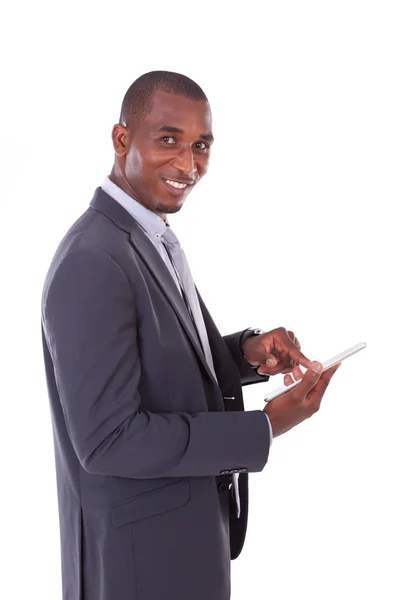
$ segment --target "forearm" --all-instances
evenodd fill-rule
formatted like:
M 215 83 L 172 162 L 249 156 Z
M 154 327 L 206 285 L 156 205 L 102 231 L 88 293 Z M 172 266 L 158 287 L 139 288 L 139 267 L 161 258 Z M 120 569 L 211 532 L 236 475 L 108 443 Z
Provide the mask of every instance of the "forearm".
M 210 412 L 194 414 L 160 414 L 139 411 L 127 419 L 89 454 L 81 451 L 79 458 L 84 467 L 89 473 L 134 478 L 185 477 L 218 475 L 225 470 L 245 469 L 250 472 L 260 472 L 267 462 L 270 444 L 269 431 L 263 411 L 233 412 Z M 77 449 L 86 447 L 82 440 L 75 440 Z

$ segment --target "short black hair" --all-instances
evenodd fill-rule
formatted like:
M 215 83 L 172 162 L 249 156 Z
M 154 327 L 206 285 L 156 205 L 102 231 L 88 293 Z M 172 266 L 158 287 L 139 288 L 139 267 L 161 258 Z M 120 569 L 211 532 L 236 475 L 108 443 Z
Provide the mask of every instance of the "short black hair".
M 152 71 L 142 75 L 132 83 L 125 95 L 122 103 L 119 124 L 124 125 L 133 131 L 137 125 L 152 109 L 152 99 L 155 92 L 159 90 L 186 97 L 195 100 L 204 100 L 208 102 L 207 98 L 200 86 L 187 76 L 178 73 L 167 71 Z

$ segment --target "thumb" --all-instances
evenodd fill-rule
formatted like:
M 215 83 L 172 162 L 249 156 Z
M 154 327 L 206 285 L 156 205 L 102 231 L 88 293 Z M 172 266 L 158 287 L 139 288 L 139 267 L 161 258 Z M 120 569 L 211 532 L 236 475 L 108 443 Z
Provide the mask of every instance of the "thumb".
M 264 358 L 264 364 L 268 365 L 267 366 L 267 367 L 272 368 L 276 366 L 278 362 L 277 358 L 272 354 L 266 354 L 266 355 Z
M 302 378 L 300 383 L 296 387 L 298 391 L 304 396 L 313 388 L 319 379 L 321 375 L 323 368 L 322 364 L 313 360 L 311 368 L 307 369 Z
M 275 367 L 276 366 L 278 361 L 277 360 L 275 356 L 271 354 L 267 354 L 264 358 L 264 361 L 257 369 L 258 374 L 263 375 L 268 375 L 270 371 L 270 369 Z

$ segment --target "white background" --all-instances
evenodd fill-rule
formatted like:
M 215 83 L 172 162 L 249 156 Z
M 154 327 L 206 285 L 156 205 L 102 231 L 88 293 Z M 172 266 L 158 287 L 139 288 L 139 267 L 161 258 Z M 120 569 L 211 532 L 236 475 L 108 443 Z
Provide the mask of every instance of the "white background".
M 189 197 L 181 213 L 170 220 L 187 254 L 197 285 L 223 334 L 253 325 L 268 329 L 282 325 L 296 332 L 308 357 L 320 361 L 360 341 L 367 341 L 368 348 L 344 362 L 328 389 L 320 413 L 274 442 L 266 469 L 250 476 L 251 499 L 247 540 L 240 558 L 232 563 L 232 600 L 399 598 L 399 461 L 398 432 L 399 256 L 397 206 L 399 199 L 399 21 L 396 2 L 277 0 L 268 2 L 141 3 L 129 2 L 14 2 L 3 5 L 1 19 L 1 216 L 2 418 L 1 423 L 2 521 L 0 542 L 8 560 L 0 579 L 1 598 L 53 600 L 61 598 L 57 507 L 51 426 L 40 344 L 40 297 L 46 270 L 61 236 L 84 210 L 113 163 L 111 128 L 118 120 L 122 97 L 133 80 L 148 70 L 161 69 L 182 72 L 197 81 L 208 95 L 213 112 L 215 141 L 209 172 Z M 245 390 L 246 409 L 262 409 L 264 392 L 281 383 L 281 378 Z

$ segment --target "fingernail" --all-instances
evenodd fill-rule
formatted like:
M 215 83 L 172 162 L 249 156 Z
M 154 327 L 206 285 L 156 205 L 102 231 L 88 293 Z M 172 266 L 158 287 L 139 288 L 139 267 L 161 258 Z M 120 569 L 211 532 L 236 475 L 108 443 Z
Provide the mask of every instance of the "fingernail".
M 272 358 L 268 358 L 266 362 L 266 365 L 271 367 L 272 366 L 273 366 L 275 362 Z
M 322 371 L 322 367 L 321 363 L 317 362 L 318 361 L 313 361 L 312 366 L 312 371 L 316 374 L 320 374 Z

